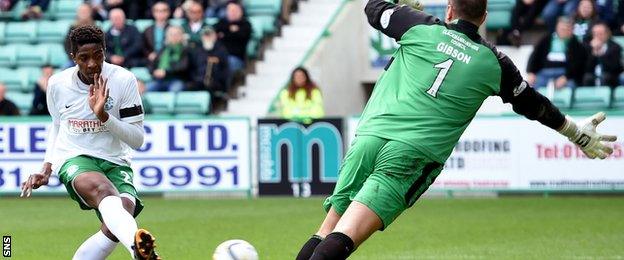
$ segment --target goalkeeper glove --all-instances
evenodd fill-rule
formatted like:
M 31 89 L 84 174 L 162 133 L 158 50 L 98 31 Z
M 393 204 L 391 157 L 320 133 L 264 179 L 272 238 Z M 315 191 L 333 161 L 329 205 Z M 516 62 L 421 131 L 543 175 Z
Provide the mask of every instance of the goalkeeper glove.
M 597 157 L 601 159 L 604 159 L 611 155 L 613 149 L 601 141 L 609 142 L 613 142 L 617 140 L 617 137 L 612 135 L 603 135 L 596 132 L 596 128 L 601 122 L 605 120 L 606 116 L 604 112 L 600 112 L 576 124 L 570 117 L 566 116 L 566 120 L 563 127 L 558 131 L 578 146 L 589 158 L 593 159 Z
M 424 5 L 419 1 L 421 0 L 394 0 L 394 3 L 400 5 L 405 5 L 417 10 L 422 11 L 423 11 L 424 7 Z

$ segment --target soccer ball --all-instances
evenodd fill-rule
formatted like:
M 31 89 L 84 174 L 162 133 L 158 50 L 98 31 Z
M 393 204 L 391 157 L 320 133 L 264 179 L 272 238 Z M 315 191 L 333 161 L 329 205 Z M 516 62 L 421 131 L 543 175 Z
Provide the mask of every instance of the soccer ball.
M 246 241 L 238 239 L 232 239 L 234 240 L 229 240 L 222 243 L 217 247 L 213 255 L 213 260 L 258 260 L 258 253 L 252 245 Z

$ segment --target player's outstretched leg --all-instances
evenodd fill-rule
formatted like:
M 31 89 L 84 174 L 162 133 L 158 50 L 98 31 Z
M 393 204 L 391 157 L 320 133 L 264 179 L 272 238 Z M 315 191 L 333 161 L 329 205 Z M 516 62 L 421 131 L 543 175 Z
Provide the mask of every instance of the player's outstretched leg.
M 78 248 L 73 257 L 72 260 L 103 260 L 111 254 L 117 246 L 117 242 L 110 239 L 101 230 L 96 233 L 90 237 Z
M 123 204 L 118 192 L 111 182 L 102 174 L 97 172 L 88 172 L 78 175 L 73 181 L 73 185 L 75 189 L 84 202 L 88 205 L 99 210 L 103 221 L 114 236 L 126 247 L 130 254 L 134 256 L 134 252 L 133 248 L 135 232 L 138 230 L 136 222 L 132 216 L 124 208 Z
M 357 201 L 353 201 L 342 216 L 336 225 L 332 233 L 326 236 L 324 240 L 317 246 L 309 260 L 339 260 L 346 259 L 354 250 L 358 246 L 362 243 L 376 231 L 383 227 L 382 220 L 373 211 L 363 204 Z
M 137 229 L 135 236 L 134 245 L 135 259 L 140 260 L 157 260 L 162 259 L 158 255 L 155 250 L 156 245 L 155 244 L 155 237 L 145 229 Z
M 340 219 L 340 215 L 335 211 L 333 207 L 328 211 L 325 219 L 316 234 L 311 237 L 302 247 L 295 260 L 308 260 L 311 256 L 315 249 L 322 240 L 333 230 Z

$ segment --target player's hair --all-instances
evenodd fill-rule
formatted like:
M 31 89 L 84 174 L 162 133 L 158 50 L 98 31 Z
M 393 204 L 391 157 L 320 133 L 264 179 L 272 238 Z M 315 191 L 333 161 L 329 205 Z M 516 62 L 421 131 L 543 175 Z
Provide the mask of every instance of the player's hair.
M 294 100 L 295 96 L 295 95 L 299 88 L 304 88 L 306 92 L 306 99 L 311 99 L 313 90 L 318 88 L 314 82 L 312 81 L 308 72 L 305 68 L 301 67 L 297 67 L 292 71 L 290 79 L 288 86 L 289 97 Z M 294 81 L 294 76 L 297 71 L 301 71 L 305 75 L 306 79 L 305 85 L 303 86 L 297 86 Z
M 480 20 L 485 14 L 487 7 L 487 0 L 452 0 L 453 6 L 454 6 L 454 10 L 459 18 L 475 22 Z
M 105 48 L 105 35 L 103 31 L 98 27 L 94 25 L 80 25 L 71 30 L 69 37 L 70 41 L 71 49 L 72 53 L 76 53 L 79 47 L 86 44 L 97 44 L 101 45 L 104 50 Z

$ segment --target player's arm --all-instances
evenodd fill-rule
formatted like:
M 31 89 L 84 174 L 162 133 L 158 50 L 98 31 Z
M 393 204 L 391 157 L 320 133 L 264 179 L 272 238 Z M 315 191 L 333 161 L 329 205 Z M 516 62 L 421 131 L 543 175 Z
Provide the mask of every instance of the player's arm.
M 110 115 L 104 110 L 104 106 L 109 93 L 107 86 L 107 81 L 101 77 L 97 77 L 94 81 L 95 83 L 90 87 L 89 98 L 89 104 L 97 118 L 104 124 L 111 133 L 134 149 L 138 149 L 142 145 L 144 140 L 143 115 L 143 110 L 136 80 L 134 77 L 128 79 L 125 88 L 126 93 L 124 93 L 120 106 L 120 119 Z
M 414 6 L 418 3 L 417 0 L 409 0 L 414 3 L 410 6 L 403 4 L 404 0 L 398 1 L 393 1 L 396 3 L 391 3 L 384 0 L 369 0 L 365 8 L 365 13 L 369 23 L 372 27 L 397 40 L 400 40 L 404 33 L 414 26 L 421 24 L 441 24 L 442 22 L 437 18 L 431 15 L 418 10 L 416 8 L 422 9 L 422 6 Z
M 47 145 L 42 168 L 39 173 L 30 175 L 26 181 L 22 183 L 21 190 L 21 197 L 30 197 L 32 190 L 47 184 L 52 173 L 52 166 L 54 151 L 60 126 L 60 116 L 54 98 L 54 85 L 49 83 L 54 81 L 49 79 L 46 91 L 46 97 L 47 107 L 52 119 L 52 122 L 50 126 L 46 140 L 47 140 Z
M 605 119 L 605 114 L 601 112 L 579 123 L 574 122 L 571 118 L 562 114 L 557 107 L 552 104 L 549 100 L 531 87 L 521 76 L 517 68 L 508 57 L 494 49 L 501 67 L 501 79 L 499 95 L 505 103 L 511 103 L 513 110 L 531 120 L 535 120 L 557 131 L 581 148 L 582 151 L 591 159 L 598 157 L 603 159 L 609 156 L 613 151 L 611 147 L 607 146 L 605 142 L 612 142 L 616 140 L 616 136 L 602 135 L 596 132 L 597 125 Z

